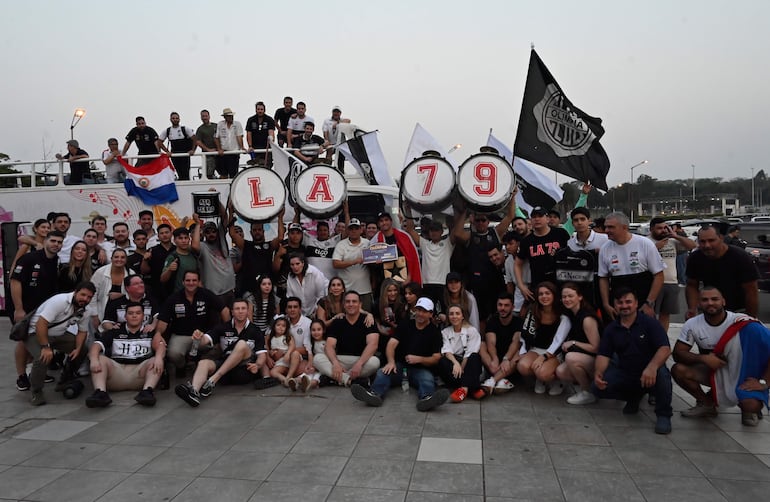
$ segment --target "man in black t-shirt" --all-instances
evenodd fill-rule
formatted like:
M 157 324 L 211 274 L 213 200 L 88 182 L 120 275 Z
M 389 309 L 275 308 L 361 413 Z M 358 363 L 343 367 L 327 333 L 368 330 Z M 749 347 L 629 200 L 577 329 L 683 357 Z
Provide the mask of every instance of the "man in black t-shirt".
M 60 160 L 67 160 L 70 164 L 70 176 L 67 184 L 73 185 L 87 183 L 83 180 L 89 180 L 86 182 L 92 185 L 93 181 L 90 171 L 90 163 L 86 160 L 82 160 L 88 158 L 88 152 L 79 148 L 79 144 L 77 140 L 72 139 L 67 142 L 68 153 L 63 156 L 57 153 L 56 158 Z
M 304 133 L 293 137 L 293 148 L 300 149 L 293 154 L 308 165 L 318 162 L 318 157 L 323 150 L 324 140 L 319 136 L 314 134 L 314 122 L 307 121 L 304 125 Z
M 288 140 L 288 126 L 290 118 L 298 111 L 292 107 L 293 101 L 293 97 L 286 96 L 283 101 L 284 107 L 277 109 L 274 115 L 274 120 L 277 124 L 279 129 L 278 134 L 277 143 L 283 147 L 287 146 Z
M 521 241 L 515 263 L 515 272 L 516 280 L 525 298 L 531 302 L 536 300 L 529 286 L 536 287 L 540 282 L 547 281 L 556 282 L 556 267 L 554 257 L 557 251 L 566 247 L 571 236 L 562 228 L 550 227 L 548 223 L 547 212 L 544 208 L 538 206 L 531 210 L 532 232 Z M 531 273 L 531 281 L 528 286 L 524 281 L 523 269 L 528 260 Z
M 497 313 L 489 318 L 479 353 L 483 365 L 492 376 L 482 383 L 482 388 L 489 394 L 495 391 L 499 393 L 510 390 L 513 386 L 507 378 L 515 371 L 522 343 L 521 339 L 522 319 L 513 315 L 514 299 L 510 293 L 505 292 L 498 296 L 496 309 Z
M 120 155 L 125 156 L 132 142 L 136 143 L 139 155 L 153 155 L 159 153 L 157 142 L 158 138 L 157 132 L 152 128 L 146 125 L 144 117 L 138 116 L 136 119 L 136 127 L 132 128 L 126 136 L 126 142 Z M 152 158 L 137 159 L 134 166 L 138 167 L 146 164 L 152 161 Z M 161 144 L 160 148 L 169 153 L 165 146 Z
M 241 252 L 241 268 L 237 275 L 241 290 L 235 293 L 239 295 L 249 292 L 258 297 L 259 293 L 258 277 L 273 277 L 272 270 L 273 255 L 284 237 L 283 210 L 277 216 L 278 233 L 272 241 L 265 241 L 264 223 L 252 223 L 250 227 L 251 240 L 245 240 L 243 234 L 236 231 L 235 226 L 230 226 L 229 234 L 233 243 Z
M 145 255 L 141 265 L 141 271 L 142 275 L 148 275 L 151 279 L 149 284 L 145 284 L 149 287 L 149 294 L 156 300 L 158 304 L 162 304 L 168 296 L 170 288 L 166 288 L 160 279 L 168 255 L 175 250 L 175 246 L 172 242 L 173 231 L 170 225 L 164 223 L 158 226 L 157 231 L 158 244 L 149 249 L 149 256 Z
M 417 411 L 428 411 L 442 405 L 449 398 L 449 391 L 444 388 L 436 390 L 435 381 L 432 370 L 441 358 L 442 338 L 441 332 L 432 322 L 434 307 L 433 301 L 426 297 L 422 297 L 417 300 L 415 308 L 415 319 L 400 323 L 395 332 L 388 342 L 386 350 L 387 364 L 378 371 L 370 390 L 358 384 L 353 384 L 351 391 L 354 397 L 370 406 L 381 406 L 384 398 L 390 387 L 401 385 L 405 377 L 410 384 L 418 389 Z
M 127 306 L 132 303 L 137 303 L 143 306 L 143 320 L 144 330 L 147 332 L 155 330 L 157 323 L 157 317 L 158 307 L 156 302 L 149 296 L 145 295 L 145 283 L 141 276 L 135 275 L 131 275 L 124 278 L 123 283 L 126 295 L 108 301 L 103 312 L 101 327 L 105 330 L 117 329 L 121 325 L 125 323 L 125 317 Z
M 265 113 L 265 104 L 260 101 L 256 103 L 256 114 L 250 117 L 247 121 L 245 128 L 247 138 L 248 150 L 253 159 L 248 162 L 251 165 L 258 165 L 268 167 L 272 166 L 272 160 L 270 150 L 270 143 L 275 140 L 275 121 Z M 254 152 L 254 150 L 268 150 L 265 152 Z
M 335 319 L 328 328 L 325 353 L 314 355 L 313 362 L 315 368 L 322 374 L 334 380 L 342 385 L 349 386 L 352 381 L 361 378 L 365 378 L 375 373 L 379 367 L 380 361 L 374 354 L 378 348 L 379 335 L 376 329 L 365 327 L 365 316 L 362 312 L 360 295 L 356 291 L 350 290 L 345 293 L 343 300 L 345 315 L 342 319 Z

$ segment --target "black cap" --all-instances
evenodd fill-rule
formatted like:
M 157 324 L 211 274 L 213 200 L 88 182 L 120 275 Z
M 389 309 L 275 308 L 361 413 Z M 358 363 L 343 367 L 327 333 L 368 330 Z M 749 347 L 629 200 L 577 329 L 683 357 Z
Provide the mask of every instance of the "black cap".
M 462 275 L 458 272 L 449 272 L 446 277 L 446 281 L 447 283 L 451 281 L 461 281 L 462 279 Z
M 544 216 L 548 214 L 547 210 L 540 206 L 533 207 L 530 213 L 530 216 Z
M 383 211 L 378 213 L 377 218 L 378 220 L 383 217 L 386 217 L 392 220 L 392 216 L 389 212 L 385 211 Z

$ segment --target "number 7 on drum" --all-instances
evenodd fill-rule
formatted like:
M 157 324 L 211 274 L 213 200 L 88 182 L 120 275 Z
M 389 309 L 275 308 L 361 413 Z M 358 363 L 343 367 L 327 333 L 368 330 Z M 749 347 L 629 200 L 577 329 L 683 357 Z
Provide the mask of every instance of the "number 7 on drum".
M 422 193 L 423 196 L 429 196 L 432 192 L 437 170 L 438 166 L 435 162 L 431 164 L 423 164 L 418 166 L 417 169 L 418 173 L 421 174 L 427 173 L 427 174 L 423 188 Z

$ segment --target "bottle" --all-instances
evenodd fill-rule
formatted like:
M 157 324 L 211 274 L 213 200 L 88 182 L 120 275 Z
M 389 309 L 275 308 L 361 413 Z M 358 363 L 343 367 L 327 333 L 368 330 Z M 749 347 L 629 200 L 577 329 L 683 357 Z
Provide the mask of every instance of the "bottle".
M 409 383 L 407 369 L 405 365 L 402 370 L 402 380 L 401 385 L 403 394 L 404 393 L 408 393 L 410 388 L 410 384 Z
M 200 344 L 200 340 L 198 339 L 193 339 L 192 341 L 191 348 L 189 352 L 189 356 L 192 357 L 196 357 L 198 354 L 198 349 Z

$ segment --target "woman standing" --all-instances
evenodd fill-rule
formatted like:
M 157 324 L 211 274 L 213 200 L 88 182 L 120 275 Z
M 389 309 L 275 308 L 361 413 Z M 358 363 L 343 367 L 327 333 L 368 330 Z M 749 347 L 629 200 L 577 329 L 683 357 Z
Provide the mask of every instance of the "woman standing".
M 287 279 L 287 298 L 292 297 L 300 298 L 302 302 L 302 314 L 310 318 L 314 317 L 318 300 L 325 295 L 328 287 L 329 281 L 317 267 L 308 264 L 304 255 L 299 253 L 291 253 L 289 257 L 289 273 Z
M 59 271 L 58 278 L 58 288 L 59 292 L 69 292 L 74 291 L 75 286 L 82 281 L 90 281 L 93 273 L 86 243 L 81 240 L 74 243 L 71 252 L 69 263 L 62 266 Z
M 93 275 L 93 282 L 96 287 L 96 293 L 94 298 L 97 311 L 95 316 L 99 319 L 95 324 L 96 327 L 102 320 L 107 302 L 112 299 L 119 298 L 125 294 L 125 289 L 123 285 L 124 278 L 129 275 L 133 275 L 130 270 L 126 267 L 127 257 L 126 251 L 121 248 L 116 248 L 113 252 L 111 258 L 111 263 L 100 267 Z

